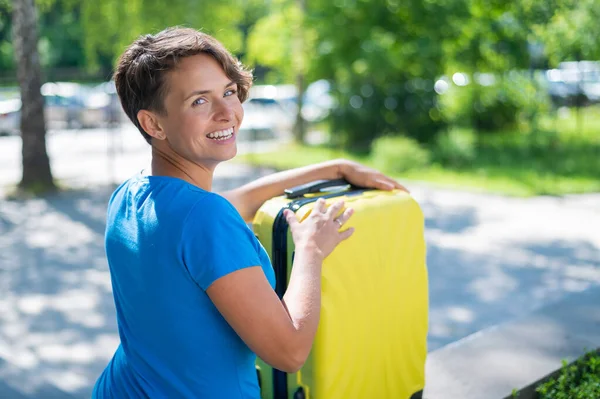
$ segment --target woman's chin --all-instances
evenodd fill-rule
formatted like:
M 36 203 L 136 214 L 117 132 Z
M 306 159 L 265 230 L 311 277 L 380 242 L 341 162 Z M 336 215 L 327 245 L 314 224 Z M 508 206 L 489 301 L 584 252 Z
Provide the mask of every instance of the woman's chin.
M 217 157 L 219 163 L 228 161 L 234 159 L 237 154 L 237 147 L 235 143 L 230 144 L 232 145 L 225 151 L 221 151 L 223 152 Z
M 226 158 L 223 162 L 231 160 L 235 158 L 237 154 L 237 151 L 234 151 L 228 158 L 227 156 L 227 160 Z

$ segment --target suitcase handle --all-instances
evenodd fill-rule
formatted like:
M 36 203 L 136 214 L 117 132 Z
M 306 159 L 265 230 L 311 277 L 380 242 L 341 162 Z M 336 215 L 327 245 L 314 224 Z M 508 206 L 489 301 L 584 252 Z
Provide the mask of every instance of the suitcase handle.
M 353 185 L 344 179 L 335 179 L 333 180 L 319 180 L 311 182 L 288 189 L 284 190 L 285 196 L 289 199 L 293 199 L 301 197 L 307 194 L 317 193 L 326 188 L 336 187 L 341 186 L 350 186 L 349 189 L 355 189 L 359 187 Z

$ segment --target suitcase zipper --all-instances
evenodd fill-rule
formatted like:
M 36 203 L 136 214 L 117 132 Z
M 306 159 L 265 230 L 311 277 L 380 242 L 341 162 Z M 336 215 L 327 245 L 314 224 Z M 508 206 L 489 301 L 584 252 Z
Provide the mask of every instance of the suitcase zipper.
M 303 206 L 316 201 L 320 198 L 327 199 L 347 195 L 358 195 L 372 189 L 357 189 L 359 190 L 337 192 L 330 194 L 316 197 L 293 200 L 280 210 L 274 220 L 273 226 L 272 245 L 272 263 L 276 278 L 276 285 L 275 290 L 278 296 L 282 299 L 287 287 L 287 236 L 288 224 L 284 216 L 284 210 L 289 209 L 295 212 Z M 287 373 L 273 368 L 273 387 L 274 399 L 288 399 Z

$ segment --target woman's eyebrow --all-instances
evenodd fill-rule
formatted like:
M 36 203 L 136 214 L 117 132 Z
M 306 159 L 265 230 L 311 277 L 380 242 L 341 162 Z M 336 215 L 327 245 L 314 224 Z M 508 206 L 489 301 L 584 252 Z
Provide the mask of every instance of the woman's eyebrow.
M 192 97 L 198 95 L 207 94 L 213 92 L 210 90 L 196 90 L 192 92 L 184 99 L 187 100 Z M 236 84 L 234 81 L 231 81 L 225 85 L 224 88 L 227 88 Z

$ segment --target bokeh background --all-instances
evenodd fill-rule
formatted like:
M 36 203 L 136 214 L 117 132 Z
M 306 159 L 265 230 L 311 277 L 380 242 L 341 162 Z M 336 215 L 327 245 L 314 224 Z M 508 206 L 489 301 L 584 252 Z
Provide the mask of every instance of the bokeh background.
M 288 144 L 284 158 L 281 150 L 241 159 L 248 162 L 286 168 L 338 156 L 354 158 L 398 176 L 519 195 L 591 192 L 599 190 L 600 60 L 600 2 L 596 0 L 548 0 L 489 1 L 477 0 L 337 0 L 333 1 L 303 0 L 141 1 L 36 0 L 23 2 L 37 7 L 37 35 L 38 45 L 42 90 L 45 100 L 47 129 L 74 129 L 108 127 L 125 122 L 110 80 L 116 58 L 135 37 L 174 25 L 191 26 L 214 35 L 254 72 L 256 86 L 248 103 L 245 127 L 250 139 L 275 138 Z M 0 130 L 5 134 L 19 134 L 17 69 L 11 0 L 0 0 Z M 36 35 L 33 30 L 24 30 L 24 36 Z
M 115 186 L 146 166 L 150 158 L 149 147 L 122 111 L 111 78 L 117 56 L 138 36 L 176 25 L 197 28 L 215 36 L 254 73 L 255 79 L 238 139 L 238 157 L 216 168 L 214 191 L 228 189 L 277 171 L 341 157 L 356 160 L 401 180 L 418 201 L 424 211 L 430 296 L 428 350 L 433 353 L 485 332 L 545 309 L 544 331 L 513 337 L 519 351 L 490 347 L 500 357 L 499 368 L 479 367 L 508 384 L 506 394 L 533 381 L 530 375 L 559 366 L 567 348 L 574 348 L 572 315 L 600 321 L 596 304 L 600 285 L 600 38 L 600 0 L 101 0 L 0 0 L 0 398 L 86 398 L 119 342 L 104 242 L 106 204 Z M 560 302 L 583 292 L 593 295 L 574 301 L 589 306 L 583 310 Z M 460 371 L 459 363 L 450 357 L 449 369 Z M 545 307 L 559 302 L 562 311 Z

